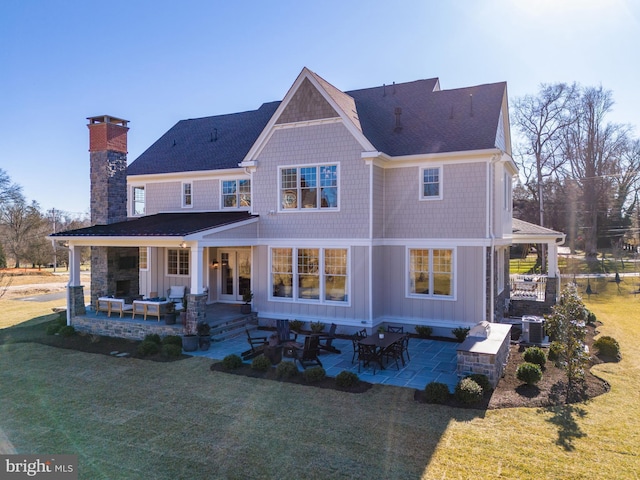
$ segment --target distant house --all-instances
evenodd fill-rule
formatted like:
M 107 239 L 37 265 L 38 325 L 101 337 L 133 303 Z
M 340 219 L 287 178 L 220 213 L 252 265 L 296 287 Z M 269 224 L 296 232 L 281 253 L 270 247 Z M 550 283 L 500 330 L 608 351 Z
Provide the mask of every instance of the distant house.
M 92 227 L 54 235 L 69 242 L 72 254 L 71 317 L 83 313 L 78 256 L 73 254 L 75 247 L 93 245 L 91 294 L 94 307 L 99 296 L 112 295 L 124 298 L 162 294 L 173 285 L 187 286 L 192 310 L 214 302 L 242 303 L 245 291 L 253 291 L 252 305 L 262 322 L 283 318 L 337 323 L 346 328 L 373 328 L 382 322 L 431 326 L 444 331 L 500 317 L 509 294 L 508 253 L 512 240 L 512 180 L 518 171 L 512 159 L 506 82 L 443 91 L 437 78 L 343 92 L 305 67 L 281 101 L 266 103 L 253 111 L 179 121 L 127 167 L 126 160 L 128 121 L 109 116 L 89 117 L 92 192 L 91 197 Z

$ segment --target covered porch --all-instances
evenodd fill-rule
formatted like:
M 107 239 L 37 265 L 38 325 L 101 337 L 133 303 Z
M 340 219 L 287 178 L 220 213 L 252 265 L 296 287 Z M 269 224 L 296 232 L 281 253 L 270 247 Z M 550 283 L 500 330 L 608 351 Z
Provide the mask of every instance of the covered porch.
M 558 266 L 558 247 L 564 243 L 566 234 L 514 218 L 512 226 L 513 230 L 512 244 L 525 245 L 543 245 L 545 254 L 541 273 L 522 274 L 510 274 L 510 296 L 509 315 L 518 316 L 524 314 L 539 314 L 546 313 L 557 300 L 560 290 L 560 274 Z

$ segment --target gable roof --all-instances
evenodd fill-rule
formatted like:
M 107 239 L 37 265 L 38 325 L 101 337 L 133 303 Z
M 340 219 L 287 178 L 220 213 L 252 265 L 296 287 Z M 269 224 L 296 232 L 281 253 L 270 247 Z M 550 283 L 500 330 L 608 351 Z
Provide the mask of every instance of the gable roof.
M 309 88 L 309 76 L 313 81 L 353 125 L 377 150 L 391 156 L 444 153 L 496 148 L 496 139 L 506 87 L 504 82 L 450 90 L 440 90 L 437 78 L 343 92 L 305 67 L 298 88 Z M 282 102 L 270 102 L 253 111 L 180 121 L 128 166 L 127 175 L 136 175 L 226 169 L 238 167 L 272 118 Z M 327 103 L 322 94 L 305 96 L 311 101 Z M 327 105 L 319 105 L 326 111 Z M 297 92 L 290 92 L 291 98 Z
M 180 213 L 164 213 L 146 216 L 106 225 L 99 225 L 53 234 L 49 237 L 59 237 L 63 238 L 72 237 L 138 237 L 143 236 L 182 237 L 209 230 L 226 226 L 245 221 L 259 218 L 245 211 L 237 212 L 202 212 Z

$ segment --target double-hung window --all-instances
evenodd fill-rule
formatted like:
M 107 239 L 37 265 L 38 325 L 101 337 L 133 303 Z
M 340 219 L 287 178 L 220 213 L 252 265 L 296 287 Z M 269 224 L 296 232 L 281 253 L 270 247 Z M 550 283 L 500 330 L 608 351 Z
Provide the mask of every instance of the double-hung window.
M 321 209 L 338 209 L 338 165 L 315 165 L 313 166 L 287 167 L 280 169 L 280 206 L 282 210 Z
M 145 190 L 144 186 L 140 186 L 136 187 L 133 187 L 132 192 L 132 196 L 133 200 L 132 205 L 132 210 L 133 216 L 139 216 L 145 214 Z
M 242 208 L 251 206 L 251 183 L 250 179 L 239 179 L 235 180 L 222 180 L 222 202 L 223 208 Z
M 442 198 L 442 167 L 429 167 L 420 169 L 420 198 L 423 200 L 438 199 Z
M 167 275 L 182 276 L 189 276 L 189 257 L 190 250 L 181 248 L 182 249 L 167 249 Z
M 297 300 L 321 303 L 338 302 L 348 302 L 348 254 L 346 248 L 271 248 L 271 276 L 272 298 Z
M 192 183 L 188 182 L 184 182 L 186 183 L 182 183 L 182 207 L 185 208 L 191 208 L 193 205 L 192 200 Z
M 454 250 L 450 249 L 421 249 L 413 248 L 408 250 L 408 295 L 418 297 L 454 297 Z

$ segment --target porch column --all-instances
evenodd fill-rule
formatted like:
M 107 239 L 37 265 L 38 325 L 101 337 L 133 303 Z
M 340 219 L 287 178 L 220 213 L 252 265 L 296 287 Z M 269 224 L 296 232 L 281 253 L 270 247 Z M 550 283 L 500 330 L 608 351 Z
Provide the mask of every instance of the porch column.
M 69 247 L 70 274 L 67 295 L 67 325 L 71 325 L 71 319 L 74 317 L 87 314 L 84 301 L 84 295 L 83 286 L 81 285 L 80 270 L 80 265 L 81 255 L 79 249 L 76 249 L 72 244 Z
M 199 246 L 191 247 L 190 264 L 191 279 L 190 294 L 200 294 L 204 293 L 203 280 L 204 270 L 203 266 L 204 260 L 204 248 Z
M 547 262 L 547 276 L 559 277 L 558 262 L 558 250 L 557 246 L 555 242 L 547 242 L 548 249 Z

